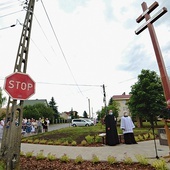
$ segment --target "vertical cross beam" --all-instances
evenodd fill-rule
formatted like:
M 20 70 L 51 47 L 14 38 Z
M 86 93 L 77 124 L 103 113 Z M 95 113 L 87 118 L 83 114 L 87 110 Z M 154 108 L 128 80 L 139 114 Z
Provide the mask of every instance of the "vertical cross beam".
M 0 159 L 2 159 L 6 165 L 6 170 L 19 169 L 20 152 L 21 140 L 21 134 L 23 115 L 23 105 L 24 101 L 22 100 L 19 101 L 19 105 L 16 100 L 14 100 L 9 97 L 6 114 L 6 116 L 3 134 L 0 153 Z M 30 40 L 31 30 L 33 15 L 35 0 L 30 0 L 27 9 L 27 11 L 22 31 L 18 50 L 15 64 L 14 68 L 14 72 L 21 72 L 26 73 L 28 57 L 29 45 Z
M 167 12 L 167 9 L 164 7 L 160 10 L 152 17 L 151 18 L 149 14 L 156 8 L 160 5 L 156 2 L 155 2 L 148 8 L 146 3 L 144 1 L 141 6 L 142 6 L 143 12 L 136 20 L 137 23 L 141 22 L 144 18 L 146 19 L 146 23 L 145 23 L 134 32 L 137 34 L 137 35 L 141 33 L 141 32 L 147 28 L 148 28 L 152 42 L 156 57 L 158 65 L 160 72 L 162 82 L 164 93 L 166 100 L 170 99 L 170 85 L 168 76 L 166 71 L 165 66 L 162 55 L 160 48 L 155 31 L 153 24 L 154 22 Z

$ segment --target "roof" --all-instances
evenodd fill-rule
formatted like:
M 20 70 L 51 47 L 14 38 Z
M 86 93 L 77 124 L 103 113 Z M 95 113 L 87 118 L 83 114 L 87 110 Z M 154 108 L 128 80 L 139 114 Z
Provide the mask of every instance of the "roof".
M 48 103 L 46 99 L 36 99 L 32 100 L 24 100 L 24 105 L 22 106 L 31 105 L 38 104 L 41 103 L 46 105 L 44 106 L 48 106 Z
M 119 100 L 128 99 L 132 96 L 130 95 L 113 95 L 112 98 L 114 100 L 118 100 L 121 99 Z

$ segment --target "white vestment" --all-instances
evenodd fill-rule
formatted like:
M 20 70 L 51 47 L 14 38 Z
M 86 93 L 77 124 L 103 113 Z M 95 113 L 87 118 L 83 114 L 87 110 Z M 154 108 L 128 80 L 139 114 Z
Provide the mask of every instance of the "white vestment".
M 135 126 L 133 122 L 132 121 L 131 117 L 127 116 L 122 116 L 121 119 L 121 123 L 120 127 L 123 131 L 123 134 L 129 133 L 133 133 L 133 128 L 135 128 Z

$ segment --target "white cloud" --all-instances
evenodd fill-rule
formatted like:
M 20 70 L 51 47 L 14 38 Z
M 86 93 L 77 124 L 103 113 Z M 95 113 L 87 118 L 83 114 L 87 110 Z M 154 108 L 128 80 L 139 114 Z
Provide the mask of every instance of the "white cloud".
M 147 29 L 143 31 L 140 35 L 135 35 L 135 30 L 143 23 L 136 23 L 136 19 L 142 12 L 141 5 L 143 1 L 138 1 L 132 0 L 123 2 L 111 0 L 106 1 L 102 0 L 78 1 L 50 0 L 42 0 L 53 28 L 52 29 L 44 10 L 41 1 L 36 2 L 31 37 L 28 66 L 27 72 L 37 83 L 36 94 L 30 98 L 34 99 L 37 98 L 41 99 L 45 98 L 49 101 L 53 96 L 56 101 L 60 112 L 64 111 L 68 111 L 72 108 L 82 114 L 85 109 L 88 113 L 88 98 L 90 99 L 93 112 L 100 110 L 103 105 L 103 90 L 101 86 L 105 83 L 106 87 L 107 102 L 112 95 L 126 93 L 130 92 L 130 86 L 134 84 L 141 69 L 152 69 L 159 73 L 154 52 L 149 34 Z M 0 30 L 0 39 L 2 62 L 0 64 L 0 85 L 2 88 L 4 81 L 2 79 L 13 71 L 15 61 L 22 29 L 22 26 L 17 23 L 15 27 Z M 168 38 L 170 33 L 168 28 L 169 22 L 169 13 L 167 13 L 154 24 L 165 61 L 168 62 L 170 50 L 169 51 Z M 22 23 L 24 22 L 25 12 L 21 12 L 5 17 L 0 17 L 1 28 L 15 24 L 17 19 Z M 158 8 L 165 6 L 169 7 L 168 1 L 164 1 Z M 12 10 L 22 10 L 21 6 L 16 7 Z M 147 1 L 149 7 L 154 1 L 152 0 Z M 4 9 L 0 14 L 2 16 L 4 12 L 9 13 Z M 83 86 L 85 85 L 95 85 L 93 86 Z M 151 13 L 156 13 L 156 10 Z

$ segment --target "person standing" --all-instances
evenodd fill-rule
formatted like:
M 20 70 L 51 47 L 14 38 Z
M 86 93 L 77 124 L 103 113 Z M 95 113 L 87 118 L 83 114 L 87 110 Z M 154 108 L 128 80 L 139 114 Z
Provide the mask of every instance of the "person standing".
M 43 128 L 43 132 L 48 132 L 48 124 L 47 119 L 45 119 L 42 124 Z
M 42 133 L 42 121 L 40 117 L 38 121 L 37 119 L 37 133 Z
M 0 122 L 0 140 L 2 140 L 3 132 L 5 120 L 5 118 L 3 118 Z
M 113 114 L 112 110 L 110 110 L 108 116 L 107 114 L 105 118 L 106 134 L 106 145 L 113 146 L 114 146 L 120 143 L 119 140 L 117 130 L 115 118 Z
M 30 119 L 28 119 L 26 125 L 26 131 L 27 135 L 30 135 L 32 128 L 32 124 Z
M 135 127 L 135 126 L 130 116 L 129 117 L 127 112 L 124 112 L 124 116 L 121 117 L 121 123 L 120 128 L 122 129 L 124 137 L 124 143 L 127 144 L 137 144 L 136 139 L 135 141 L 133 130 Z

